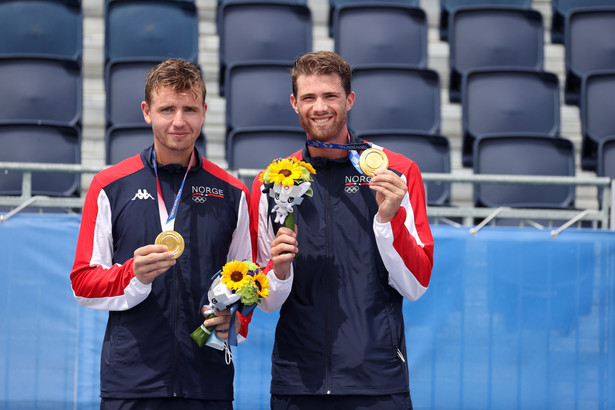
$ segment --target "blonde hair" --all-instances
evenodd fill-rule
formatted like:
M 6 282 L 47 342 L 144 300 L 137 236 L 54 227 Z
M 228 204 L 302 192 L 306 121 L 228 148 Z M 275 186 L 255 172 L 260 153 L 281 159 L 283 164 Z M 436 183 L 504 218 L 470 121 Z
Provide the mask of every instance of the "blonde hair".
M 145 81 L 145 101 L 149 106 L 154 93 L 161 87 L 166 86 L 170 87 L 174 92 L 180 93 L 188 91 L 192 93 L 196 99 L 202 96 L 202 102 L 205 103 L 206 93 L 206 88 L 204 80 L 199 67 L 192 63 L 182 59 L 176 58 L 172 58 L 162 62 L 151 69 L 148 74 Z

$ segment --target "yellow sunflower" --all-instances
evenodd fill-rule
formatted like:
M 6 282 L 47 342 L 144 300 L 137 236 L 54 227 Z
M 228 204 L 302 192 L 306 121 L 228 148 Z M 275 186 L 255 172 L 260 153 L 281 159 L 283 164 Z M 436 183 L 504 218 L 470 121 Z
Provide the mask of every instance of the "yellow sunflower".
M 270 182 L 277 184 L 281 184 L 285 186 L 290 186 L 294 185 L 295 180 L 300 178 L 302 174 L 302 169 L 295 161 L 287 159 L 283 159 L 281 160 L 275 161 L 270 165 L 269 170 L 269 178 Z
M 308 172 L 312 174 L 315 174 L 316 172 L 312 165 L 308 163 L 303 161 L 297 160 L 293 157 L 298 165 L 299 165 L 307 169 Z
M 230 289 L 234 290 L 238 290 L 250 281 L 250 276 L 247 275 L 248 271 L 248 266 L 243 262 L 234 260 L 225 264 L 222 270 L 222 277 L 221 281 Z
M 267 298 L 269 294 L 269 289 L 268 289 L 270 285 L 268 279 L 265 275 L 261 273 L 257 273 L 253 278 L 254 284 L 257 288 L 257 291 L 258 295 L 264 298 Z

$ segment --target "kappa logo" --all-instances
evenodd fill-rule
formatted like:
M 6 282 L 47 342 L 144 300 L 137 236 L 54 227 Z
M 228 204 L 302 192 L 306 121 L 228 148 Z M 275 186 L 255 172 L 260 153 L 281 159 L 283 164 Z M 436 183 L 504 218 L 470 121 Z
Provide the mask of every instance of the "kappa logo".
M 137 193 L 135 195 L 132 199 L 132 201 L 139 199 L 140 200 L 145 200 L 149 199 L 154 200 L 156 199 L 145 189 L 138 189 Z
M 369 186 L 370 179 L 372 178 L 364 175 L 354 175 L 350 176 L 345 176 L 345 187 L 344 189 L 347 194 L 354 194 L 359 192 L 362 186 Z

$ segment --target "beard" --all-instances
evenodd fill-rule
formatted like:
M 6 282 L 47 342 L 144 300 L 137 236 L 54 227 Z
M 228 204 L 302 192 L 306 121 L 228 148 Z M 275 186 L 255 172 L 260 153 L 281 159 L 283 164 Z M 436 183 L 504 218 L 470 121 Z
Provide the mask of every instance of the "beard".
M 344 112 L 343 114 L 335 116 L 331 120 L 324 124 L 320 124 L 316 123 L 302 114 L 299 114 L 299 122 L 301 126 L 306 132 L 309 138 L 320 141 L 326 142 L 335 139 L 339 134 L 343 132 L 345 137 L 346 133 L 344 130 L 346 123 L 346 113 Z

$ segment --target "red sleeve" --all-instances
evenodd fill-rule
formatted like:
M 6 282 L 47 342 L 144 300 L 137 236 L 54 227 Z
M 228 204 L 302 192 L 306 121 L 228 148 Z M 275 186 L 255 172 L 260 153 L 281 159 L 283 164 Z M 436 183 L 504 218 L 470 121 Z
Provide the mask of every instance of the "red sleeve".
M 262 184 L 259 178 L 263 171 L 262 171 L 255 178 L 252 185 L 249 210 L 250 210 L 250 230 L 252 242 L 253 256 L 253 261 L 256 262 L 257 260 L 257 246 L 258 234 L 259 212 L 259 206 L 261 194 L 261 188 Z
M 249 323 L 251 322 L 253 311 L 247 316 L 245 316 L 238 312 L 237 313 L 241 323 L 241 329 L 239 333 L 239 334 L 245 338 L 247 338 L 248 332 Z

